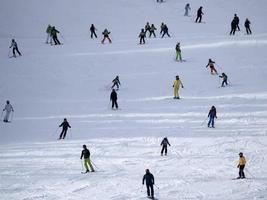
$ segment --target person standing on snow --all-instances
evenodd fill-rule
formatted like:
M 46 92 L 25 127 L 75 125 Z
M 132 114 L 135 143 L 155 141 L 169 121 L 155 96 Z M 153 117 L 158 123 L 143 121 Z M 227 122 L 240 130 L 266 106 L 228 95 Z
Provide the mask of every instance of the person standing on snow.
M 162 148 L 161 152 L 161 156 L 163 156 L 163 152 L 164 152 L 166 157 L 167 153 L 167 147 L 168 145 L 171 146 L 166 136 L 162 141 L 161 144 Z
M 242 152 L 240 152 L 239 155 L 239 163 L 237 167 L 238 169 L 239 167 L 239 177 L 236 179 L 241 179 L 239 178 L 243 179 L 247 177 L 245 177 L 244 169 L 246 164 L 246 160 L 245 157 L 244 157 Z
M 188 2 L 185 7 L 185 12 L 184 16 L 189 16 L 189 11 L 191 11 L 190 4 Z
M 47 36 L 46 42 L 48 45 L 48 43 L 52 44 L 52 39 L 51 34 L 52 26 L 49 24 L 46 30 Z
M 14 56 L 16 59 L 16 55 L 15 50 L 19 55 L 20 57 L 21 55 L 21 54 L 19 50 L 18 51 L 18 46 L 16 41 L 14 40 L 16 39 L 12 39 L 11 44 L 12 45 L 8 48 L 14 48 L 12 50 L 13 54 L 13 58 Z
M 139 35 L 140 41 L 139 45 L 140 44 L 145 44 L 145 40 L 146 34 L 144 30 L 145 29 L 141 29 L 141 31 Z
M 59 40 L 58 39 L 57 34 L 60 33 L 55 27 L 54 25 L 51 30 L 51 35 L 55 45 L 60 45 L 61 44 Z M 51 44 L 52 46 L 52 43 Z
M 151 37 L 153 33 L 154 38 L 155 36 L 156 38 L 155 31 L 156 30 L 157 30 L 155 26 L 153 25 L 155 24 L 152 24 L 149 31 L 149 37 Z
M 145 34 L 148 32 L 150 32 L 150 27 L 151 29 L 149 22 L 147 22 L 145 26 Z
M 208 126 L 209 128 L 211 123 L 212 127 L 212 128 L 216 128 L 214 126 L 214 122 L 215 120 L 213 119 L 217 118 L 216 110 L 215 106 L 212 106 L 208 114 L 209 122 L 208 121 Z
M 165 25 L 162 21 L 160 28 L 161 28 L 160 33 L 161 36 L 163 34 L 163 30 L 164 30 Z
M 91 34 L 91 37 L 92 39 L 94 35 L 95 37 L 96 39 L 97 37 L 95 30 L 96 32 L 97 30 L 94 25 L 95 24 L 91 24 L 90 30 Z
M 178 42 L 176 45 L 175 50 L 176 48 L 176 61 L 179 61 L 177 60 L 182 61 L 181 51 L 180 47 L 180 43 Z
M 102 33 L 104 37 L 102 41 L 101 42 L 103 45 L 105 40 L 107 38 L 109 42 L 109 43 L 113 43 L 112 42 L 109 36 L 110 32 L 106 29 L 104 29 L 104 31 Z
M 176 81 L 175 79 L 173 86 L 174 92 L 174 99 L 180 99 L 179 94 L 180 84 L 183 89 L 184 87 L 180 79 L 179 78 L 178 74 L 176 77 Z
M 214 66 L 215 62 L 210 59 L 209 58 L 208 65 L 207 63 L 206 68 L 209 67 L 210 67 L 211 74 L 214 74 L 212 75 L 217 74 L 218 74 L 218 73 Z
M 60 135 L 59 140 L 61 139 L 65 139 L 67 132 L 68 128 L 72 128 L 71 127 L 68 122 L 66 118 L 63 119 L 65 120 L 61 123 L 62 124 L 58 126 L 61 127 L 62 127 L 62 131 Z
M 202 6 L 198 9 L 197 13 L 197 17 L 195 21 L 197 23 L 201 23 L 202 18 L 202 14 L 203 16 L 204 14 L 202 11 Z
M 119 87 L 119 85 L 121 85 L 119 78 L 119 76 L 116 76 L 114 80 L 111 82 L 113 82 L 113 86 L 110 88 L 112 89 L 116 86 L 118 91 Z
M 170 36 L 168 32 L 168 28 L 166 24 L 165 23 L 162 30 L 163 31 L 162 38 L 163 38 L 166 33 L 169 38 Z
M 7 122 L 5 123 L 9 122 L 9 117 L 11 112 L 14 112 L 14 110 L 12 106 L 9 101 L 8 99 L 6 102 L 5 108 L 4 106 L 3 112 L 6 111 L 6 112 L 3 122 Z
M 118 108 L 117 98 L 117 94 L 115 90 L 116 89 L 113 89 L 110 96 L 110 100 L 112 103 L 112 109 L 114 109 L 114 104 L 117 110 Z
M 227 80 L 228 78 L 226 74 L 224 73 L 223 72 L 221 76 L 218 76 L 223 79 L 221 86 L 221 87 L 225 87 L 223 86 L 228 85 Z
M 231 28 L 230 35 L 235 35 L 235 32 L 237 28 L 237 23 L 235 19 L 233 19 L 231 23 Z
M 250 26 L 251 22 L 247 19 L 246 18 L 244 25 L 246 29 L 246 31 L 248 35 L 251 34 L 252 34 L 252 32 L 250 28 Z
M 236 13 L 235 15 L 234 13 L 234 19 L 236 23 L 236 27 L 238 30 L 239 31 L 240 31 L 239 24 L 239 18 Z
M 84 158 L 84 165 L 86 170 L 85 173 L 86 173 L 90 172 L 89 167 L 91 170 L 91 172 L 95 172 L 95 171 L 92 165 L 90 158 L 90 152 L 87 148 L 86 145 L 83 145 L 83 149 L 81 153 L 80 159 Z
M 143 177 L 142 184 L 144 185 L 145 180 L 146 181 L 147 193 L 147 197 L 149 197 L 153 199 L 154 199 L 154 190 L 153 185 L 155 184 L 154 179 L 154 177 L 152 173 L 150 173 L 149 169 L 146 169 L 146 172 L 144 176 Z

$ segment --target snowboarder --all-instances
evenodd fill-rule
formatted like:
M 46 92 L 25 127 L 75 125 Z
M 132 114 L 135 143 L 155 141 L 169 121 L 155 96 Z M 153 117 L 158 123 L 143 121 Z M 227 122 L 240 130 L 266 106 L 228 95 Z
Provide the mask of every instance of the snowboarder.
M 154 199 L 154 190 L 153 185 L 155 184 L 154 179 L 153 173 L 152 175 L 149 170 L 150 169 L 146 169 L 146 172 L 144 176 L 143 177 L 142 184 L 144 185 L 145 180 L 146 181 L 147 193 L 147 197 Z
M 188 2 L 185 7 L 185 12 L 184 16 L 189 16 L 189 9 L 191 12 L 190 4 Z
M 113 43 L 112 42 L 109 36 L 110 32 L 106 29 L 104 29 L 104 31 L 102 33 L 104 37 L 102 41 L 101 42 L 103 45 L 105 40 L 107 38 L 109 42 L 109 43 Z
M 81 153 L 80 159 L 84 158 L 84 165 L 86 170 L 85 173 L 86 173 L 90 172 L 89 169 L 90 168 L 92 173 L 93 172 L 95 172 L 95 171 L 92 165 L 90 158 L 90 152 L 87 148 L 86 145 L 83 145 L 83 149 Z
M 206 69 L 209 65 L 211 71 L 211 75 L 212 74 L 215 75 L 213 74 L 218 74 L 218 73 L 214 66 L 215 62 L 210 59 L 209 60 L 207 66 L 206 64 Z
M 152 24 L 149 30 L 149 37 L 151 37 L 153 33 L 154 38 L 155 36 L 156 38 L 155 31 L 156 30 L 157 30 L 155 26 L 153 25 L 155 24 Z
M 176 61 L 179 61 L 177 60 L 182 61 L 181 51 L 180 47 L 180 43 L 178 42 L 176 45 L 175 50 L 176 48 Z
M 94 35 L 95 37 L 96 39 L 97 37 L 95 30 L 96 32 L 97 30 L 94 25 L 95 24 L 91 24 L 90 30 L 91 34 L 91 37 L 92 39 Z
M 14 112 L 14 110 L 12 106 L 9 101 L 8 99 L 6 102 L 5 108 L 4 106 L 3 112 L 6 111 L 6 112 L 3 122 L 9 122 L 9 117 L 11 112 Z
M 47 36 L 46 42 L 48 45 L 48 43 L 52 44 L 52 39 L 51 34 L 52 26 L 49 24 L 46 30 Z
M 246 178 L 244 173 L 244 169 L 246 164 L 246 160 L 245 157 L 244 157 L 242 152 L 240 152 L 239 155 L 239 163 L 237 167 L 238 169 L 239 167 L 239 177 L 236 178 L 239 179 L 241 178 L 242 179 Z
M 166 24 L 165 23 L 162 30 L 163 31 L 162 38 L 163 38 L 166 33 L 169 38 L 170 36 L 168 32 L 168 28 Z
M 114 109 L 114 104 L 117 110 L 118 109 L 117 98 L 117 94 L 115 90 L 116 89 L 113 89 L 110 96 L 110 100 L 112 103 L 112 109 Z
M 234 19 L 236 23 L 236 27 L 238 30 L 239 31 L 240 31 L 239 24 L 239 18 L 236 13 L 235 15 L 234 13 Z
M 147 22 L 145 26 L 145 34 L 148 32 L 150 32 L 150 27 L 151 29 L 149 22 Z
M 235 19 L 233 19 L 231 23 L 231 28 L 230 35 L 235 35 L 235 32 L 237 28 L 237 24 Z
M 195 21 L 197 23 L 201 23 L 202 18 L 202 14 L 203 16 L 204 14 L 202 11 L 202 5 L 197 11 L 197 17 Z
M 208 121 L 208 126 L 209 128 L 211 123 L 213 129 L 214 127 L 215 129 L 214 125 L 214 119 L 217 118 L 216 110 L 215 106 L 212 106 L 208 114 L 209 122 Z
M 163 30 L 164 30 L 165 25 L 162 21 L 160 28 L 161 28 L 160 33 L 161 36 L 163 34 Z
M 67 132 L 68 128 L 72 128 L 71 127 L 68 122 L 66 118 L 63 119 L 65 120 L 61 123 L 62 124 L 58 126 L 61 127 L 62 127 L 62 131 L 60 135 L 59 140 L 61 139 L 65 139 Z
M 171 146 L 166 136 L 162 141 L 161 144 L 162 148 L 161 152 L 161 156 L 163 156 L 163 152 L 164 152 L 166 157 L 167 153 L 167 147 L 168 145 Z
M 247 19 L 246 18 L 244 25 L 246 29 L 246 31 L 248 35 L 251 34 L 252 34 L 252 32 L 250 28 L 250 26 L 251 22 Z
M 12 50 L 13 54 L 13 57 L 17 58 L 16 57 L 16 55 L 15 50 L 19 55 L 20 57 L 21 55 L 21 54 L 19 50 L 18 49 L 17 43 L 14 38 L 13 40 L 12 38 L 11 45 L 9 48 L 14 48 Z
M 118 91 L 119 87 L 119 85 L 121 85 L 119 78 L 119 76 L 116 76 L 114 80 L 111 82 L 113 82 L 113 86 L 110 88 L 113 89 L 114 87 L 115 86 L 116 86 Z
M 141 29 L 141 31 L 139 35 L 140 41 L 139 45 L 140 44 L 145 44 L 145 40 L 146 34 L 144 30 L 145 29 Z
M 183 89 L 184 87 L 180 79 L 179 78 L 178 74 L 176 77 L 176 81 L 175 79 L 173 86 L 174 90 L 174 99 L 180 99 L 179 94 L 180 84 Z
M 228 79 L 227 75 L 224 73 L 223 72 L 221 76 L 218 76 L 223 79 L 221 86 L 221 87 L 225 87 L 223 86 L 228 85 L 227 79 Z
M 55 27 L 54 25 L 51 30 L 51 35 L 55 45 L 60 45 L 61 44 L 59 40 L 58 39 L 57 34 L 60 33 Z

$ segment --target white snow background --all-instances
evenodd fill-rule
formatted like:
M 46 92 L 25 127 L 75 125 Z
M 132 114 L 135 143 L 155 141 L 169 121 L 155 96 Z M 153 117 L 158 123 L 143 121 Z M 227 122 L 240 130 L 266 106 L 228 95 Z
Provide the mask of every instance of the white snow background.
M 142 188 L 141 181 L 145 169 L 149 168 L 156 178 L 155 196 L 161 200 L 259 200 L 267 199 L 267 163 L 266 159 L 267 147 L 267 71 L 267 27 L 266 16 L 267 4 L 265 0 L 208 0 L 195 0 L 190 2 L 192 10 L 191 17 L 184 17 L 184 6 L 188 1 L 167 0 L 161 3 L 151 0 L 86 0 L 73 1 L 69 0 L 0 0 L 0 104 L 3 108 L 8 98 L 15 109 L 12 123 L 0 123 L 0 200 L 35 200 L 44 199 L 51 200 L 70 199 L 111 200 L 146 199 L 145 187 Z M 84 175 L 80 173 L 83 169 L 79 158 L 83 143 L 87 144 L 98 172 Z M 116 75 L 120 76 L 122 85 L 118 93 L 120 110 L 114 111 L 110 109 L 109 98 L 111 81 Z M 221 80 L 216 76 L 212 76 L 205 67 L 209 58 L 216 61 L 216 67 L 219 73 L 225 72 L 229 77 L 230 87 L 219 88 Z M 61 33 L 58 38 L 65 44 L 60 46 L 52 46 L 45 44 L 46 35 L 45 30 L 49 23 L 56 26 Z M 157 38 L 146 38 L 147 45 L 139 45 L 138 34 L 146 22 L 155 23 Z M 248 161 L 245 172 L 248 179 L 242 180 L 231 180 L 238 176 L 238 154 L 242 150 Z M 211 105 L 216 105 L 218 118 L 215 129 L 209 129 L 204 122 Z M 177 73 L 186 87 L 180 90 L 181 100 L 172 100 L 172 85 Z M 62 121 L 66 116 L 72 127 L 64 141 L 57 141 L 60 131 L 57 127 Z M 16 58 L 8 58 L 9 45 L 12 38 L 16 39 L 23 56 Z M 236 12 L 240 18 L 240 31 L 234 36 L 229 36 L 231 20 Z M 166 135 L 169 139 L 171 146 L 167 157 L 160 157 L 160 141 Z M 171 38 L 158 38 L 161 21 L 169 26 Z M 101 44 L 101 32 L 107 27 L 111 32 L 112 44 Z M 175 46 L 176 42 L 181 42 L 182 55 L 186 62 L 175 62 Z M 203 24 L 194 24 L 195 14 L 199 6 L 203 6 Z M 245 17 L 250 19 L 253 34 L 249 36 L 245 35 L 244 24 Z M 92 23 L 97 27 L 98 39 L 89 39 L 89 28 Z

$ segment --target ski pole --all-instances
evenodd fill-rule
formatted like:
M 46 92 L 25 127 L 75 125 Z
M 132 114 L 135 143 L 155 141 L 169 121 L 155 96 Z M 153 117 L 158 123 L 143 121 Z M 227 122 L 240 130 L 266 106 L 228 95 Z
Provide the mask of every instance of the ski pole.
M 82 159 L 80 159 L 82 168 L 82 171 L 84 171 L 84 167 Z
M 143 192 L 144 183 L 143 185 L 142 183 L 141 192 Z
M 99 169 L 92 160 L 90 160 L 91 162 L 96 168 L 96 169 L 100 170 Z
M 59 128 L 58 126 L 57 129 L 53 132 L 51 136 L 54 136 L 57 132 Z
M 12 111 L 10 121 L 11 123 L 13 119 L 13 115 L 14 111 Z
M 109 100 L 108 108 L 109 110 L 110 106 L 111 100 L 110 102 Z
M 66 41 L 62 34 L 60 32 L 60 35 L 64 42 L 65 44 Z
M 209 117 L 205 118 L 203 122 L 202 121 L 201 126 L 203 126 L 206 121 L 208 118 Z
M 159 187 L 155 184 L 154 184 L 157 189 L 159 190 Z
M 255 175 L 254 177 L 246 167 L 245 169 L 246 173 L 247 171 L 249 175 L 253 178 L 255 178 Z
M 4 111 L 3 109 L 1 115 L 1 121 L 3 116 Z

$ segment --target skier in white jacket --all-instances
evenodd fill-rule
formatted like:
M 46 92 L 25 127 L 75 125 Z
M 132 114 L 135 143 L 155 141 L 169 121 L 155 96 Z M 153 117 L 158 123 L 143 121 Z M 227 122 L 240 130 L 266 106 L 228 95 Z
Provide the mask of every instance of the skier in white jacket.
M 12 106 L 8 100 L 6 102 L 5 108 L 2 110 L 7 112 L 6 113 L 3 121 L 5 122 L 9 122 L 9 117 L 11 112 L 14 112 L 14 110 Z

